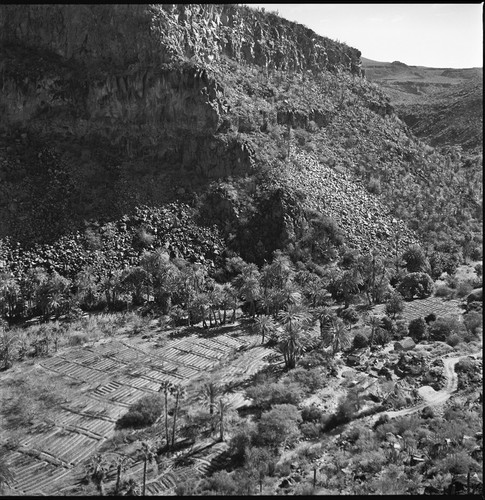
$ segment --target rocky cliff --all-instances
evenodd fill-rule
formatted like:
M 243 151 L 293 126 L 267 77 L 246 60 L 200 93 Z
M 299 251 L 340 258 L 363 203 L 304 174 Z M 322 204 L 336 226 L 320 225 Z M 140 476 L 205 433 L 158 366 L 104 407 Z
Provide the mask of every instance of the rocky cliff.
M 0 238 L 7 235 L 25 243 L 52 241 L 70 232 L 84 229 L 89 222 L 117 221 L 140 205 L 158 206 L 179 200 L 199 209 L 201 224 L 217 223 L 234 249 L 240 252 L 251 250 L 244 258 L 264 262 L 274 249 L 287 245 L 305 229 L 305 210 L 314 208 L 308 183 L 300 183 L 294 169 L 322 189 L 317 209 L 339 221 L 355 247 L 389 250 L 404 227 L 391 219 L 404 219 L 425 234 L 439 223 L 444 207 L 458 215 L 451 231 L 457 231 L 466 219 L 478 214 L 475 168 L 467 170 L 467 179 L 443 175 L 448 163 L 433 149 L 416 140 L 397 116 L 384 91 L 361 75 L 359 50 L 317 35 L 307 28 L 262 11 L 236 5 L 163 5 L 8 5 L 0 7 L 0 67 L 2 91 L 0 95 Z M 391 212 L 373 204 L 363 211 L 344 208 L 355 206 L 352 188 L 341 191 L 335 204 L 329 184 L 328 168 L 341 172 L 344 186 L 357 182 L 383 200 Z M 303 150 L 315 156 L 308 164 L 298 152 Z M 461 193 L 454 206 L 449 202 L 454 193 Z M 415 235 L 407 231 L 407 241 L 415 241 Z M 430 196 L 429 185 L 438 192 Z M 360 189 L 357 198 L 365 199 Z
M 18 225 L 22 220 L 22 233 L 27 233 L 25 224 L 33 220 L 31 231 L 45 234 L 37 209 L 33 203 L 38 185 L 60 197 L 49 177 L 53 171 L 64 177 L 62 196 L 68 197 L 78 219 L 120 214 L 141 201 L 159 203 L 173 199 L 183 186 L 193 188 L 209 179 L 250 173 L 254 166 L 254 152 L 244 140 L 228 130 L 231 124 L 226 115 L 230 106 L 225 97 L 225 90 L 214 77 L 213 69 L 223 60 L 255 65 L 268 70 L 310 70 L 314 72 L 344 70 L 359 74 L 360 51 L 317 35 L 309 29 L 270 14 L 229 5 L 8 5 L 0 8 L 0 70 L 2 77 L 0 159 L 2 234 L 13 233 L 19 237 Z M 41 148 L 54 146 L 49 166 L 43 165 Z M 67 209 L 57 205 L 57 212 Z

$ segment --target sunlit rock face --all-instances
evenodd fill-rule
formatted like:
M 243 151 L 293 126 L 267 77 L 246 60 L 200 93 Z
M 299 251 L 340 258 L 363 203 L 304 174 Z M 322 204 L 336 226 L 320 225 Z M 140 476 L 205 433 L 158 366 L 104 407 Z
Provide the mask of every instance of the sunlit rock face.
M 232 5 L 165 5 L 8 5 L 0 7 L 0 67 L 2 91 L 0 97 L 0 176 L 4 182 L 0 187 L 0 235 L 26 233 L 28 220 L 41 233 L 42 220 L 37 220 L 33 199 L 51 190 L 56 212 L 65 212 L 67 220 L 95 217 L 101 214 L 119 215 L 139 203 L 161 203 L 172 199 L 180 184 L 191 187 L 222 177 L 246 175 L 254 170 L 254 150 L 238 133 L 228 113 L 231 105 L 225 97 L 225 90 L 216 75 L 222 61 L 259 66 L 265 70 L 310 71 L 345 71 L 360 74 L 360 51 L 318 35 L 305 27 L 270 14 Z M 303 125 L 311 120 L 323 127 L 331 118 L 322 110 L 312 110 L 301 116 L 285 109 L 278 114 L 278 123 L 290 126 Z M 42 156 L 42 147 L 55 145 L 55 156 Z M 59 198 L 66 200 L 68 207 L 57 208 Z

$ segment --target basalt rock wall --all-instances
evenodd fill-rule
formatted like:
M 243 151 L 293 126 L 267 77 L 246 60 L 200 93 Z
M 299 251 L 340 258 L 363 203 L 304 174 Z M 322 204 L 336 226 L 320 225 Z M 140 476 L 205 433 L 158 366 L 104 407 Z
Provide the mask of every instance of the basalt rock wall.
M 241 137 L 231 122 L 225 90 L 213 72 L 221 60 L 258 66 L 267 70 L 360 72 L 360 51 L 317 35 L 305 27 L 262 11 L 230 5 L 1 5 L 0 11 L 0 236 L 26 234 L 29 220 L 39 234 L 47 234 L 41 224 L 54 223 L 39 212 L 36 197 L 51 191 L 53 172 L 62 172 L 63 195 L 58 197 L 52 190 L 52 213 L 63 212 L 63 220 L 90 219 L 104 214 L 116 217 L 136 203 L 159 203 L 170 200 L 184 186 L 193 187 L 221 177 L 244 175 L 254 170 L 255 152 Z M 323 126 L 328 119 L 327 115 L 317 112 L 308 117 L 285 113 L 279 113 L 278 122 L 294 126 L 310 119 Z M 44 147 L 51 148 L 54 160 L 45 165 L 39 159 Z M 66 204 L 77 214 L 66 213 Z M 60 207 L 60 197 L 66 202 Z

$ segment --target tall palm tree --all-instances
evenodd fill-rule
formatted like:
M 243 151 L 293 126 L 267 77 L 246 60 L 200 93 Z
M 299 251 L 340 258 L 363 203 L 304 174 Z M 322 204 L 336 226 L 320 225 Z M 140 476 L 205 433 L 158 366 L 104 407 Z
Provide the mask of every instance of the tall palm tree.
M 242 269 L 242 273 L 233 279 L 233 285 L 243 299 L 250 303 L 250 316 L 254 318 L 256 310 L 255 305 L 255 301 L 259 298 L 261 289 L 260 288 L 260 274 L 256 265 L 254 264 L 246 264 Z
M 270 335 L 276 331 L 277 325 L 271 316 L 264 315 L 257 318 L 254 327 L 256 332 L 262 336 L 261 344 L 264 344 L 266 335 Z
M 217 407 L 216 399 L 222 392 L 222 387 L 213 376 L 207 376 L 201 381 L 200 388 L 199 396 L 198 398 L 200 402 L 207 405 L 209 409 L 210 416 L 211 422 L 211 432 L 213 432 L 215 425 L 214 416 L 216 405 Z
M 172 387 L 172 383 L 168 381 L 163 381 L 160 386 L 158 392 L 163 392 L 164 396 L 164 408 L 165 426 L 165 430 L 166 444 L 168 450 L 170 447 L 169 431 L 168 422 L 168 395 Z
M 295 367 L 298 359 L 303 351 L 307 340 L 307 330 L 311 320 L 311 317 L 308 311 L 300 306 L 289 305 L 287 310 L 280 311 L 278 315 L 279 319 L 283 325 L 284 329 L 280 337 L 279 347 L 283 354 L 286 368 L 291 369 Z
M 147 466 L 148 462 L 152 462 L 155 458 L 155 453 L 151 445 L 148 442 L 144 441 L 142 443 L 142 455 L 144 462 L 143 475 L 143 479 L 142 496 L 146 496 L 146 488 L 147 470 Z
M 350 333 L 345 324 L 340 318 L 334 318 L 334 335 L 332 348 L 333 356 L 340 350 L 350 347 L 351 343 Z
M 176 427 L 179 407 L 180 398 L 183 398 L 185 395 L 185 389 L 181 384 L 171 385 L 170 392 L 175 398 L 175 404 L 173 416 L 173 421 L 172 436 L 171 445 L 173 449 L 175 442 Z
M 104 496 L 104 486 L 103 482 L 106 477 L 108 466 L 104 458 L 100 455 L 95 455 L 91 460 L 88 465 L 88 476 L 89 480 L 93 482 L 97 489 L 100 496 Z

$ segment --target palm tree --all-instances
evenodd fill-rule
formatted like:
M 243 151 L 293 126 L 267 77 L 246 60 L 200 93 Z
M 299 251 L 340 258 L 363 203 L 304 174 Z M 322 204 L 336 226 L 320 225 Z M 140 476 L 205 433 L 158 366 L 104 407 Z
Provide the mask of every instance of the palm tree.
M 231 323 L 234 323 L 236 319 L 236 312 L 238 300 L 238 295 L 237 290 L 229 283 L 223 284 L 224 303 L 228 305 L 232 305 L 232 310 L 233 310 L 231 319 Z M 226 311 L 224 308 L 224 324 L 226 317 Z
M 95 485 L 100 495 L 100 496 L 104 496 L 104 486 L 103 482 L 106 476 L 107 470 L 107 463 L 101 455 L 95 455 L 91 460 L 88 465 L 88 477 Z
M 261 344 L 264 344 L 266 335 L 270 335 L 276 331 L 277 325 L 271 316 L 264 315 L 257 318 L 254 327 L 256 332 L 262 336 Z
M 144 462 L 143 475 L 143 479 L 142 496 L 146 496 L 146 488 L 147 470 L 147 466 L 148 462 L 152 462 L 155 458 L 155 453 L 151 445 L 144 440 L 142 443 L 142 455 Z
M 373 315 L 371 315 L 368 320 L 371 327 L 371 333 L 369 341 L 369 345 L 371 348 L 374 342 L 375 335 L 381 323 L 381 319 L 377 316 Z
M 334 334 L 332 350 L 334 356 L 339 350 L 349 348 L 351 343 L 350 337 L 350 333 L 346 326 L 344 322 L 338 318 L 334 318 Z
M 168 395 L 172 387 L 172 383 L 168 381 L 163 381 L 160 386 L 158 392 L 163 392 L 164 396 L 164 407 L 165 427 L 166 445 L 168 450 L 170 447 L 169 431 L 168 424 Z
M 220 426 L 219 431 L 220 429 L 219 441 L 223 442 L 225 438 L 225 416 L 226 412 L 230 405 L 229 404 L 223 397 L 219 397 L 219 422 Z
M 242 269 L 241 274 L 234 278 L 233 285 L 243 299 L 250 303 L 250 316 L 254 318 L 256 309 L 255 306 L 255 301 L 260 297 L 260 274 L 256 265 L 254 264 L 246 264 Z
M 289 305 L 287 309 L 279 312 L 278 316 L 284 327 L 280 340 L 279 347 L 283 354 L 286 368 L 291 369 L 295 367 L 297 360 L 303 351 L 306 341 L 306 331 L 310 323 L 311 318 L 309 312 L 304 308 L 297 306 Z
M 117 459 L 116 464 L 117 476 L 115 488 L 115 495 L 118 495 L 120 491 L 121 481 L 121 475 L 126 469 L 127 461 L 129 460 L 127 456 L 122 456 Z
M 217 407 L 216 398 L 221 394 L 222 390 L 221 385 L 217 383 L 216 379 L 212 376 L 206 376 L 202 381 L 200 388 L 199 400 L 203 403 L 208 405 L 211 421 L 211 432 L 213 432 L 215 423 L 214 420 L 214 412 L 216 405 Z
M 179 407 L 179 402 L 181 398 L 185 396 L 185 388 L 179 384 L 170 386 L 170 391 L 173 396 L 175 396 L 175 404 L 173 416 L 172 440 L 171 443 L 172 448 L 174 447 L 175 441 L 176 428 L 177 418 Z

